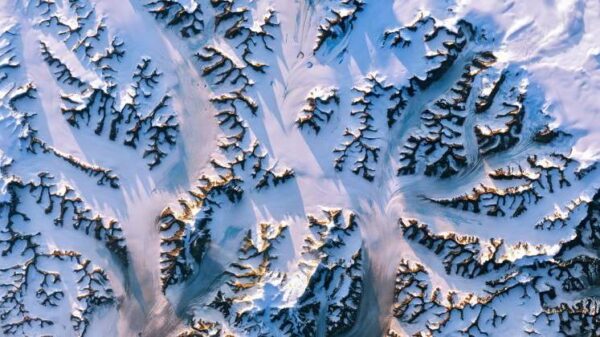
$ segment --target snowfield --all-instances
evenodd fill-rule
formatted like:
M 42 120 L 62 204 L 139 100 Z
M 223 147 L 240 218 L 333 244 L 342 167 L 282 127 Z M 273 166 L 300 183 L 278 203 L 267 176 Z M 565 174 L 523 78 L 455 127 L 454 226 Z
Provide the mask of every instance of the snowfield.
M 0 336 L 151 336 L 248 337 L 568 336 L 600 336 L 600 174 L 597 168 L 600 157 L 600 42 L 600 2 L 579 0 L 127 0 L 0 0 Z

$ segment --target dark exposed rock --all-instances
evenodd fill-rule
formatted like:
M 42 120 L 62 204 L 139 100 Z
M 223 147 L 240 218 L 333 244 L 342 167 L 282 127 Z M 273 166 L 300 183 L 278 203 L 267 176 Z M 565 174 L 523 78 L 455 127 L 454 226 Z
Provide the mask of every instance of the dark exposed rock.
M 579 180 L 580 170 L 576 168 L 576 164 L 572 158 L 561 154 L 554 153 L 545 158 L 539 158 L 534 155 L 530 156 L 527 161 L 529 168 L 526 169 L 520 166 L 497 169 L 488 175 L 493 179 L 513 181 L 519 185 L 503 188 L 499 188 L 482 184 L 466 194 L 448 199 L 431 199 L 432 201 L 441 205 L 475 213 L 485 212 L 488 216 L 508 216 L 517 217 L 527 211 L 528 207 L 536 204 L 547 194 L 555 193 L 559 189 L 570 187 L 571 183 L 569 179 Z
M 172 27 L 179 30 L 179 34 L 184 38 L 189 38 L 197 35 L 203 32 L 204 28 L 204 20 L 203 13 L 200 1 L 194 0 L 189 8 L 185 8 L 182 4 L 175 0 L 152 0 L 145 5 L 158 21 L 159 20 L 164 21 L 168 27 Z
M 324 18 L 324 23 L 319 25 L 316 41 L 313 51 L 315 53 L 321 49 L 328 41 L 334 41 L 341 38 L 347 34 L 352 30 L 354 22 L 356 21 L 360 12 L 364 9 L 365 3 L 363 0 L 339 0 L 339 7 L 334 7 L 330 9 L 330 13 Z
M 377 134 L 378 130 L 374 124 L 376 111 L 374 111 L 376 102 L 381 96 L 386 97 L 393 88 L 391 85 L 387 85 L 374 74 L 369 74 L 366 79 L 366 87 L 355 87 L 354 90 L 360 95 L 351 102 L 354 108 L 350 114 L 360 122 L 358 128 L 352 129 L 346 128 L 344 132 L 344 136 L 347 140 L 333 151 L 337 156 L 334 161 L 334 166 L 337 171 L 342 171 L 347 159 L 355 157 L 355 160 L 351 170 L 355 175 L 361 175 L 365 180 L 372 181 L 374 178 L 375 170 L 374 163 L 377 163 L 380 155 L 381 148 L 377 141 Z
M 328 123 L 334 111 L 334 106 L 339 106 L 340 99 L 336 88 L 331 88 L 325 89 L 319 88 L 314 88 L 309 94 L 306 99 L 306 104 L 303 109 L 301 114 L 296 121 L 296 123 L 301 130 L 305 126 L 310 127 L 317 135 L 325 123 Z
M 43 207 L 46 215 L 55 217 L 54 222 L 57 226 L 69 225 L 104 242 L 108 250 L 114 253 L 122 263 L 127 264 L 127 254 L 120 228 L 116 222 L 107 222 L 99 216 L 91 213 L 68 186 L 62 192 L 50 183 L 51 177 L 44 173 L 40 173 L 38 182 L 23 182 L 15 177 L 9 178 L 3 177 L 8 198 L 0 203 L 0 218 L 3 236 L 0 242 L 4 264 L 0 271 L 3 281 L 0 301 L 2 309 L 0 313 L 1 330 L 7 335 L 30 335 L 37 327 L 43 328 L 56 324 L 47 315 L 51 307 L 56 307 L 68 296 L 75 298 L 78 304 L 73 308 L 70 318 L 75 331 L 80 337 L 85 335 L 93 315 L 99 307 L 114 305 L 115 299 L 105 271 L 92 265 L 90 261 L 77 252 L 56 250 L 50 247 L 40 232 L 27 233 L 23 231 L 23 224 L 32 220 L 21 207 L 28 197 Z M 65 271 L 70 271 L 76 275 L 76 289 L 65 289 L 62 284 Z M 58 265 L 62 265 L 61 272 L 53 271 Z M 40 312 L 39 306 L 46 309 Z

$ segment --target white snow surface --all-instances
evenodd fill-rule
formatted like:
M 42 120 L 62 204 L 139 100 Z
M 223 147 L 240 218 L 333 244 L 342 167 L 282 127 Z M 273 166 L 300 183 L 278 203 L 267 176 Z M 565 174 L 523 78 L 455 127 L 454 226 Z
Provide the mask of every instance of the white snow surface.
M 220 110 L 210 99 L 224 92 L 207 77 L 194 55 L 207 45 L 216 46 L 240 65 L 245 64 L 236 42 L 229 41 L 215 25 L 209 0 L 179 1 L 189 13 L 199 6 L 205 11 L 204 31 L 190 38 L 182 38 L 177 30 L 154 18 L 144 0 L 84 0 L 106 24 L 108 35 L 124 42 L 125 56 L 115 66 L 116 96 L 124 106 L 132 74 L 142 58 L 147 57 L 162 76 L 145 108 L 152 108 L 164 92 L 172 97 L 169 103 L 179 125 L 177 140 L 160 164 L 149 171 L 143 145 L 135 149 L 93 132 L 92 126 L 71 127 L 61 111 L 61 93 L 67 90 L 41 55 L 40 40 L 82 80 L 99 89 L 109 83 L 93 65 L 58 34 L 61 28 L 44 27 L 37 0 L 0 0 L 0 31 L 13 30 L 21 69 L 2 83 L 0 121 L 0 167 L 8 167 L 0 182 L 0 203 L 9 201 L 6 182 L 13 175 L 25 181 L 35 180 L 39 172 L 48 171 L 60 185 L 70 185 L 93 212 L 118 221 L 124 233 L 130 264 L 121 267 L 101 243 L 78 231 L 56 227 L 33 199 L 21 206 L 32 219 L 22 228 L 42 233 L 44 248 L 77 251 L 107 272 L 116 303 L 93 313 L 85 336 L 178 336 L 196 318 L 220 322 L 234 336 L 253 336 L 259 333 L 221 318 L 218 312 L 204 307 L 224 284 L 222 273 L 236 259 L 242 238 L 249 229 L 255 238 L 261 223 L 288 225 L 287 238 L 278 244 L 271 272 L 245 299 L 250 310 L 294 307 L 308 284 L 311 273 L 300 270 L 299 262 L 318 263 L 304 255 L 305 237 L 311 233 L 307 225 L 307 215 L 323 218 L 323 209 L 340 209 L 356 214 L 360 239 L 348 242 L 348 249 L 337 256 L 348 261 L 355 250 L 363 246 L 363 296 L 356 324 L 342 336 L 382 336 L 392 328 L 402 337 L 420 330 L 392 316 L 394 286 L 399 263 L 405 258 L 426 265 L 432 284 L 442 290 L 484 296 L 482 278 L 466 278 L 444 272 L 440 257 L 404 236 L 398 219 L 417 219 L 438 235 L 453 233 L 476 236 L 486 248 L 494 238 L 504 240 L 498 260 L 520 263 L 529 258 L 551 259 L 575 232 L 573 225 L 550 231 L 533 228 L 547 216 L 566 216 L 572 208 L 571 224 L 586 215 L 572 203 L 579 199 L 589 202 L 600 185 L 600 176 L 596 171 L 543 199 L 521 216 L 492 217 L 428 202 L 466 194 L 481 184 L 503 188 L 512 184 L 489 178 L 489 173 L 500 167 L 521 165 L 534 150 L 542 161 L 554 150 L 566 154 L 584 168 L 600 158 L 600 97 L 600 2 L 579 0 L 439 0 L 364 0 L 364 6 L 348 32 L 314 52 L 318 29 L 331 8 L 342 6 L 342 13 L 349 13 L 340 0 L 234 0 L 250 8 L 255 30 L 268 9 L 274 9 L 278 26 L 273 30 L 272 51 L 261 50 L 252 55 L 268 65 L 265 74 L 253 73 L 251 95 L 260 108 L 255 117 L 245 111 L 244 123 L 269 157 L 263 166 L 293 169 L 295 177 L 278 185 L 256 190 L 251 182 L 244 182 L 244 194 L 238 203 L 221 202 L 212 219 L 210 248 L 189 279 L 162 291 L 160 213 L 168 206 L 180 211 L 178 199 L 188 197 L 202 175 L 218 176 L 210 159 L 223 157 L 218 148 L 223 132 L 214 115 Z M 399 154 L 410 132 L 425 133 L 420 127 L 420 113 L 447 93 L 476 53 L 490 49 L 497 58 L 494 67 L 522 72 L 506 81 L 522 76 L 527 91 L 522 136 L 533 135 L 544 123 L 569 134 L 546 147 L 524 140 L 503 154 L 486 157 L 478 153 L 476 138 L 462 137 L 470 163 L 457 175 L 447 178 L 418 174 L 398 176 Z M 383 133 L 375 141 L 381 150 L 372 182 L 350 172 L 355 158 L 349 155 L 341 172 L 334 168 L 335 149 L 345 142 L 344 130 L 361 127 L 351 102 L 361 94 L 351 88 L 368 88 L 368 74 L 400 89 L 414 75 L 420 78 L 438 61 L 422 57 L 443 49 L 435 40 L 429 45 L 415 41 L 406 48 L 392 47 L 382 38 L 385 31 L 413 24 L 418 17 L 435 17 L 436 25 L 456 28 L 462 18 L 478 28 L 479 42 L 468 44 L 450 71 L 428 89 L 418 93 L 393 127 L 387 128 L 384 103 L 376 103 L 376 128 Z M 90 165 L 111 170 L 119 179 L 119 188 L 110 188 L 52 153 L 27 151 L 19 139 L 20 128 L 13 112 L 6 108 L 12 82 L 17 87 L 29 81 L 35 85 L 35 99 L 22 106 L 36 114 L 32 123 L 48 146 Z M 296 123 L 309 98 L 332 98 L 332 87 L 339 93 L 340 104 L 332 104 L 332 116 L 317 133 Z M 495 307 L 513 316 L 495 330 L 488 330 L 490 336 L 523 335 L 534 304 L 509 303 L 508 297 Z M 78 299 L 68 298 L 50 315 L 58 324 L 20 331 L 14 335 L 77 336 L 69 318 Z M 488 94 L 499 73 L 491 70 L 473 83 L 473 91 Z M 55 0 L 59 17 L 73 15 L 67 0 Z M 265 319 L 264 327 L 272 336 L 287 335 Z M 505 127 L 503 118 L 488 122 L 490 127 Z M 73 279 L 65 278 L 65 290 L 74 289 Z M 202 218 L 201 211 L 194 209 L 193 219 Z M 578 295 L 571 293 L 564 301 L 574 301 Z M 560 336 L 552 330 L 543 336 Z M 316 335 L 327 336 L 324 327 Z M 466 119 L 471 129 L 476 121 Z M 106 44 L 94 51 L 103 53 Z

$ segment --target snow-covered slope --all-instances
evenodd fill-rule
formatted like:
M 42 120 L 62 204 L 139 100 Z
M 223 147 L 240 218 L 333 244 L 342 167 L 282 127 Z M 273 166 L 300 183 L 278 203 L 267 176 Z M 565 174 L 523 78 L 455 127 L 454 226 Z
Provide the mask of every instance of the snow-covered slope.
M 0 334 L 22 336 L 594 336 L 600 335 L 600 195 L 598 105 L 600 78 L 600 4 L 593 1 L 268 0 L 4 0 L 0 4 Z

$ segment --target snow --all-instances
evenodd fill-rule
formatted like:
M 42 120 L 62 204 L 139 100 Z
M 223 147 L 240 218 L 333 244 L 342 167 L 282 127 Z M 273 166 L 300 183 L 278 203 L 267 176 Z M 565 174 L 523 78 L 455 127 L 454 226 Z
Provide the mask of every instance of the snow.
M 93 213 L 119 222 L 126 240 L 130 265 L 118 266 L 102 243 L 67 226 L 57 229 L 33 198 L 20 206 L 32 220 L 19 222 L 19 229 L 39 233 L 44 250 L 75 250 L 106 272 L 117 304 L 96 310 L 85 335 L 144 336 L 177 335 L 199 319 L 217 323 L 233 333 L 285 335 L 278 321 L 255 323 L 271 314 L 300 307 L 318 267 L 328 264 L 306 253 L 306 238 L 314 234 L 309 227 L 309 215 L 322 219 L 324 210 L 339 209 L 357 215 L 357 234 L 348 235 L 345 248 L 330 253 L 342 261 L 331 275 L 339 285 L 335 292 L 323 285 L 313 291 L 321 309 L 314 319 L 319 336 L 325 336 L 327 328 L 344 323 L 337 308 L 330 316 L 325 309 L 352 292 L 347 276 L 352 255 L 362 247 L 362 300 L 357 307 L 357 322 L 340 336 L 377 336 L 392 328 L 401 336 L 424 330 L 423 317 L 411 324 L 393 315 L 395 275 L 403 258 L 426 266 L 430 294 L 438 286 L 443 294 L 455 290 L 476 309 L 476 298 L 487 296 L 482 287 L 505 274 L 503 270 L 470 279 L 444 270 L 443 257 L 405 235 L 397 220 L 416 219 L 436 235 L 456 234 L 477 237 L 481 250 L 475 261 L 508 263 L 522 274 L 514 281 L 524 283 L 536 273 L 527 268 L 535 261 L 562 261 L 562 247 L 576 236 L 600 185 L 600 176 L 596 169 L 577 179 L 578 170 L 593 166 L 600 157 L 598 124 L 600 79 L 600 2 L 578 0 L 449 0 L 445 1 L 309 0 L 234 0 L 233 10 L 248 9 L 244 32 L 233 38 L 227 37 L 228 21 L 217 26 L 215 18 L 221 8 L 203 0 L 175 0 L 189 16 L 202 10 L 203 30 L 187 39 L 167 19 L 155 18 L 148 1 L 78 0 L 86 19 L 65 1 L 56 1 L 56 10 L 47 12 L 34 1 L 11 0 L 0 3 L 0 32 L 16 32 L 0 41 L 0 53 L 12 49 L 21 67 L 6 70 L 8 78 L 0 82 L 0 204 L 12 202 L 6 185 L 12 176 L 31 182 L 44 170 L 55 176 L 58 194 L 69 185 Z M 95 118 L 77 128 L 70 125 L 61 110 L 66 104 L 60 95 L 71 94 L 85 107 L 83 91 L 59 80 L 41 53 L 40 41 L 90 88 L 105 89 L 116 83 L 115 110 L 133 103 L 132 75 L 140 61 L 147 57 L 161 74 L 151 96 L 141 97 L 140 110 L 150 111 L 164 94 L 172 96 L 169 106 L 178 124 L 176 141 L 159 165 L 149 170 L 143 142 L 136 149 L 122 144 L 126 126 L 122 124 L 115 141 L 108 138 L 108 123 L 100 136 L 94 132 Z M 246 166 L 230 170 L 244 179 L 242 199 L 233 203 L 219 190 L 207 216 L 207 205 L 182 206 L 181 199 L 190 201 L 202 175 L 215 179 L 228 176 L 210 160 L 229 163 L 243 154 L 224 151 L 218 145 L 237 130 L 218 123 L 217 113 L 234 109 L 247 133 L 240 145 L 243 151 L 257 140 L 265 157 L 259 174 L 252 178 L 253 158 L 245 154 Z M 220 311 L 207 307 L 219 291 L 238 297 L 227 285 L 232 263 L 247 263 L 258 270 L 260 260 L 240 258 L 240 245 L 247 230 L 257 239 L 261 224 L 288 226 L 263 277 L 236 299 L 234 309 L 249 315 L 240 323 L 224 317 Z M 160 232 L 160 213 L 170 206 L 186 226 L 183 251 L 192 271 L 188 278 L 163 290 L 161 264 L 162 240 L 178 231 Z M 209 64 L 193 55 L 212 45 L 247 75 L 249 85 L 240 91 L 259 106 L 256 116 L 240 102 L 220 105 L 210 99 L 222 95 L 232 98 L 243 80 L 219 84 L 205 72 Z M 510 200 L 500 205 L 506 216 L 485 215 L 495 202 L 494 196 L 485 197 L 477 214 L 472 206 L 444 206 L 442 201 L 471 194 L 483 185 L 502 197 L 538 189 L 541 198 L 516 217 Z M 523 335 L 530 315 L 541 310 L 537 300 L 512 303 L 521 297 L 512 293 L 493 302 L 498 311 L 512 315 L 489 335 Z M 71 293 L 54 313 L 43 307 L 57 324 L 48 333 L 69 336 L 77 334 L 68 318 L 78 304 L 75 274 L 60 263 L 49 265 L 65 276 L 64 288 Z M 485 155 L 475 130 L 484 138 L 510 134 L 515 118 L 506 102 L 523 104 L 524 116 L 517 143 Z M 210 244 L 201 261 L 190 257 L 197 219 L 209 218 Z M 111 80 L 95 63 L 114 37 L 125 44 L 123 59 L 106 61 L 114 70 Z M 404 164 L 399 157 L 412 137 L 433 144 L 430 151 L 416 146 L 414 174 L 397 174 Z M 359 166 L 363 148 L 343 145 L 363 136 L 364 144 L 378 148 L 378 160 L 367 157 L 365 166 L 372 170 L 372 182 L 351 170 Z M 466 110 L 440 108 L 440 101 L 452 101 L 464 73 L 474 78 L 464 103 Z M 64 159 L 70 155 L 92 171 L 109 170 L 118 177 L 119 188 L 98 184 L 98 179 Z M 99 21 L 108 27 L 90 56 L 74 48 L 74 42 L 94 34 Z M 30 122 L 50 151 L 27 151 L 26 111 L 35 113 Z M 403 94 L 407 102 L 391 124 L 387 114 L 396 91 L 413 85 L 414 95 Z M 346 22 L 331 29 L 339 36 L 329 38 L 315 51 L 319 28 L 337 16 Z M 310 117 L 310 99 L 329 116 L 317 121 L 319 128 L 299 127 L 299 119 Z M 423 81 L 456 52 L 456 57 L 449 69 L 427 87 L 414 86 L 415 80 Z M 67 38 L 61 26 L 39 24 L 53 12 L 72 30 L 82 24 L 82 31 Z M 524 178 L 498 180 L 489 174 L 506 167 L 526 169 Z M 468 72 L 475 56 L 491 50 L 496 59 L 491 66 Z M 10 107 L 10 99 L 29 81 L 35 86 L 35 96 Z M 532 140 L 544 126 L 567 133 L 546 144 Z M 446 178 L 426 169 L 444 162 L 453 152 L 447 166 L 458 172 Z M 476 100 L 496 95 L 486 112 L 474 113 Z M 562 291 L 552 304 L 573 303 L 580 297 Z M 276 184 L 273 180 L 286 169 L 293 169 L 293 178 Z M 358 112 L 366 101 L 373 120 L 365 123 Z M 248 55 L 242 53 L 245 34 L 255 34 Z M 273 174 L 263 189 L 254 186 L 265 171 Z M 277 26 L 261 26 L 272 8 Z M 552 152 L 562 153 L 574 163 L 564 167 Z M 265 63 L 264 72 L 254 71 L 248 60 Z M 443 331 L 460 330 L 461 320 L 455 319 Z M 570 183 L 559 187 L 558 165 Z M 42 327 L 22 331 L 22 335 L 47 333 Z M 451 50 L 448 41 L 458 44 L 468 39 L 463 50 Z M 493 240 L 502 240 L 501 252 L 493 256 Z M 467 33 L 460 20 L 470 22 L 477 32 Z M 535 325 L 556 335 L 558 326 Z M 396 35 L 411 44 L 391 45 Z M 343 154 L 347 156 L 338 170 L 333 163 Z M 528 157 L 538 155 L 536 166 L 529 166 Z M 431 119 L 423 118 L 426 109 L 433 111 Z M 427 34 L 440 27 L 438 34 L 428 39 Z M 501 143 L 498 137 L 489 143 L 492 148 Z M 376 90 L 369 77 L 383 85 Z

